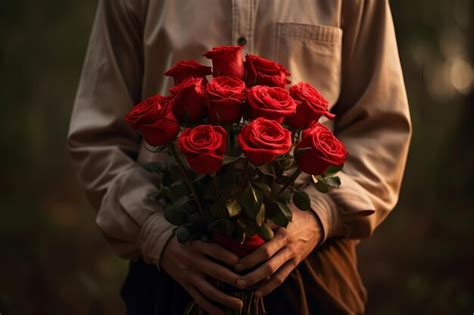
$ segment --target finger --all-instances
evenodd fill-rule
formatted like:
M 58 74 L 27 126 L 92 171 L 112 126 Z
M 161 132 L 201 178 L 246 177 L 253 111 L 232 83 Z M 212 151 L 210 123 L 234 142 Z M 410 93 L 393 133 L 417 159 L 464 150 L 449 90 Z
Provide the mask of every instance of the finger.
M 228 307 L 232 309 L 239 310 L 243 307 L 243 302 L 239 299 L 232 296 L 226 294 L 219 290 L 208 282 L 205 278 L 200 277 L 195 279 L 193 283 L 197 289 L 198 289 L 208 298 L 216 302 Z
M 199 292 L 199 290 L 194 287 L 190 285 L 186 286 L 184 286 L 195 302 L 203 309 L 210 314 L 214 315 L 222 315 L 226 314 L 220 309 L 216 306 L 211 303 L 208 299 L 204 297 L 204 295 Z
M 255 294 L 256 297 L 263 297 L 267 295 L 283 283 L 296 266 L 294 260 L 290 260 L 283 265 L 275 274 L 256 291 Z
M 239 260 L 238 256 L 230 251 L 219 245 L 214 243 L 207 243 L 199 240 L 191 242 L 191 246 L 200 252 L 208 256 L 225 263 L 226 264 L 232 266 L 236 264 Z
M 256 284 L 270 276 L 276 272 L 287 262 L 293 258 L 292 252 L 286 246 L 270 259 L 253 271 L 247 274 L 240 279 L 236 282 L 237 286 L 242 289 L 252 285 Z
M 255 251 L 241 259 L 239 263 L 234 266 L 235 270 L 240 271 L 253 267 L 269 259 L 282 248 L 287 244 L 287 239 L 285 235 L 281 234 L 276 234 L 275 238 L 265 243 Z
M 237 281 L 242 277 L 226 267 L 214 262 L 207 257 L 202 256 L 196 259 L 194 263 L 197 270 L 213 278 L 227 283 L 231 285 L 236 285 Z

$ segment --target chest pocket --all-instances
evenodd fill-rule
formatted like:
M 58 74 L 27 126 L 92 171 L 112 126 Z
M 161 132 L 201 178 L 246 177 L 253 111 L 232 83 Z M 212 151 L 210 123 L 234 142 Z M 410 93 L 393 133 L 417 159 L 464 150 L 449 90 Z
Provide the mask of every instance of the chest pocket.
M 316 87 L 329 102 L 331 106 L 336 102 L 340 94 L 341 74 L 341 63 L 342 29 L 328 26 L 291 23 L 277 23 L 275 46 L 274 47 L 274 54 L 276 61 L 286 66 L 291 73 L 291 80 L 293 85 L 299 82 L 307 82 Z

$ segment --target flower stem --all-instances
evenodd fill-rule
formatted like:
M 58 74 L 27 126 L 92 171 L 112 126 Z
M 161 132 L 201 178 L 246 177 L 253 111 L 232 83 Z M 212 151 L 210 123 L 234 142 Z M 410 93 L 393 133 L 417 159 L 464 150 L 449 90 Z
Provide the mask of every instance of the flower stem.
M 287 188 L 295 182 L 297 178 L 302 172 L 302 170 L 298 168 L 297 168 L 295 172 L 293 173 L 288 181 L 280 190 L 277 194 L 278 195 L 284 191 Z
M 194 186 L 187 173 L 184 165 L 180 157 L 179 156 L 174 143 L 170 143 L 169 147 L 172 155 L 175 159 L 184 178 L 186 183 L 190 189 L 197 206 L 199 211 L 202 215 L 204 215 L 202 206 L 199 198 Z
M 216 175 L 215 175 L 213 176 L 212 177 L 212 184 L 214 188 L 215 194 L 216 192 L 216 197 L 218 198 L 219 191 L 218 186 Z

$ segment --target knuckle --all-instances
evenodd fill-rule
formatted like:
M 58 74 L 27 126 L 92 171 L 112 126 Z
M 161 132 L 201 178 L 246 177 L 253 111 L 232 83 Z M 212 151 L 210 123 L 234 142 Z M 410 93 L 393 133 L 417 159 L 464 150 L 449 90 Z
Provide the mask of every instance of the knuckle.
M 274 279 L 274 283 L 279 286 L 280 285 L 284 282 L 284 280 L 282 276 L 275 276 Z
M 261 288 L 260 291 L 260 295 L 263 297 L 269 294 L 272 290 L 271 288 L 265 287 L 266 288 Z
M 222 270 L 218 269 L 217 268 L 214 272 L 214 277 L 218 279 L 219 280 L 227 282 L 231 282 L 235 279 L 228 274 Z
M 222 256 L 220 251 L 214 246 L 210 246 L 208 250 L 208 254 L 211 256 L 215 258 L 218 258 Z
M 265 247 L 262 251 L 262 256 L 264 259 L 268 259 L 271 258 L 271 251 L 269 247 Z
M 275 264 L 271 263 L 267 263 L 265 267 L 266 274 L 269 275 L 273 274 L 276 270 L 276 268 Z
M 209 297 L 213 297 L 213 293 L 212 290 L 210 290 L 207 286 L 203 285 L 201 284 L 203 283 L 200 283 L 199 288 L 202 292 L 203 293 L 207 296 Z
M 199 305 L 202 306 L 203 306 L 204 303 L 205 305 L 204 300 L 202 296 L 195 295 L 197 296 L 193 297 L 195 302 Z
M 297 251 L 295 246 L 288 246 L 289 254 L 290 252 L 291 257 L 295 257 L 298 253 L 298 251 Z
M 292 268 L 292 269 L 295 268 L 298 264 L 297 259 L 293 258 L 294 259 L 290 259 L 289 264 Z

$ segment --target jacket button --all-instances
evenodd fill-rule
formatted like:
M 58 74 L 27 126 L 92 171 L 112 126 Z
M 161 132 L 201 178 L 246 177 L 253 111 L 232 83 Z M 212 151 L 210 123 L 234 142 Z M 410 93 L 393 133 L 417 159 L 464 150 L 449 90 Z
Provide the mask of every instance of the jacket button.
M 239 37 L 237 40 L 237 44 L 241 46 L 243 46 L 247 43 L 247 39 L 244 37 Z

